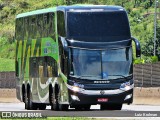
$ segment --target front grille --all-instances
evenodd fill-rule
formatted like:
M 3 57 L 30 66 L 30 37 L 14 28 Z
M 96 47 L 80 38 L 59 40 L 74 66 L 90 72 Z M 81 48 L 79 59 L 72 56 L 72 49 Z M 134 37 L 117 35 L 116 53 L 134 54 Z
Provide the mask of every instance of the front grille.
M 85 90 L 112 90 L 119 89 L 120 88 L 120 84 L 85 84 L 84 87 Z

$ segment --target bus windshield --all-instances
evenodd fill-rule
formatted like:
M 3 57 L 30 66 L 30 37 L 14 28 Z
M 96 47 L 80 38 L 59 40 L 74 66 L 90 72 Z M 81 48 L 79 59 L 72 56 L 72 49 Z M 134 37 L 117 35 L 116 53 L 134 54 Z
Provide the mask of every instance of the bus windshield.
M 70 75 L 75 77 L 79 77 L 83 79 L 93 79 L 95 80 L 102 79 L 106 80 L 111 79 L 115 79 L 129 76 L 132 72 L 132 51 L 131 47 L 129 48 L 114 49 L 102 50 L 85 50 L 73 48 L 71 56 L 72 56 L 72 64 L 71 68 Z
M 104 12 L 73 12 L 69 11 L 68 13 L 67 11 L 67 38 L 81 41 L 94 42 L 105 42 L 107 39 L 108 43 L 110 40 L 111 42 L 119 40 L 130 39 L 130 30 L 127 16 L 126 12 L 122 11 L 114 12 L 108 12 L 110 11 Z

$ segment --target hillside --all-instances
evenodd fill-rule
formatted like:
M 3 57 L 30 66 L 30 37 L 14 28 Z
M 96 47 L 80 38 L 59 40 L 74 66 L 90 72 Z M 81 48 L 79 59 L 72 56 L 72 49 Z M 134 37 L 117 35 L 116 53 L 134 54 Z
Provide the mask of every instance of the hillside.
M 0 72 L 5 71 L 14 71 L 15 70 L 14 66 L 15 68 L 15 63 L 14 59 L 10 59 L 0 58 L 0 64 L 1 62 L 0 67 Z M 3 63 L 3 64 L 2 65 L 2 63 Z
M 84 4 L 94 4 L 115 5 L 119 5 L 125 7 L 128 13 L 131 29 L 132 36 L 134 36 L 138 39 L 140 40 L 142 48 L 142 56 L 143 61 L 148 62 L 152 62 L 153 50 L 154 20 L 154 0 L 147 0 L 149 1 L 143 0 L 87 0 L 87 3 L 86 0 L 65 0 L 68 1 L 62 0 L 31 0 L 0 0 L 0 52 L 0 58 L 10 59 L 14 59 L 15 55 L 14 54 L 15 47 L 14 38 L 15 20 L 15 16 L 20 13 L 43 8 L 47 8 L 60 5 L 79 4 L 83 3 Z M 158 50 L 160 50 L 159 43 L 160 45 L 160 21 L 158 18 L 157 35 L 157 47 L 156 45 L 157 52 L 156 54 L 159 59 L 160 53 L 160 51 L 158 54 Z M 138 62 L 141 62 L 142 60 L 138 60 Z M 160 19 L 160 14 L 159 17 Z

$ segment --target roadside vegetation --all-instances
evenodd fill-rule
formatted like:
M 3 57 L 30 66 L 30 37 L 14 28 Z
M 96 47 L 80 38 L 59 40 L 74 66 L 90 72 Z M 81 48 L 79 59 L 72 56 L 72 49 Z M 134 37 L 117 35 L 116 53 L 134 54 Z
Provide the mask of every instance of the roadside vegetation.
M 118 5 L 124 7 L 128 13 L 131 29 L 132 36 L 136 37 L 140 42 L 141 43 L 142 51 L 142 55 L 141 59 L 136 59 L 134 56 L 134 62 L 135 64 L 144 63 L 148 63 L 155 62 L 160 60 L 160 14 L 157 15 L 157 29 L 156 50 L 156 56 L 153 56 L 153 49 L 154 43 L 153 45 L 154 31 L 154 10 L 155 5 L 154 0 L 101 0 L 46 0 L 0 0 L 0 59 L 1 57 L 0 62 L 1 63 L 0 67 L 4 65 L 4 66 L 11 65 L 8 69 L 3 69 L 5 70 L 14 70 L 14 62 L 15 52 L 14 54 L 15 48 L 14 32 L 15 28 L 15 16 L 20 13 L 26 12 L 39 9 L 52 7 L 60 5 L 84 4 L 95 4 L 102 5 L 100 4 L 109 5 Z M 160 13 L 160 8 L 159 7 L 156 11 Z M 9 63 L 3 61 L 7 61 L 7 59 Z M 2 69 L 4 68 L 0 68 L 0 70 Z
M 14 59 L 2 58 L 0 58 L 0 72 L 5 71 L 13 71 L 15 70 L 14 66 L 15 68 L 15 63 Z

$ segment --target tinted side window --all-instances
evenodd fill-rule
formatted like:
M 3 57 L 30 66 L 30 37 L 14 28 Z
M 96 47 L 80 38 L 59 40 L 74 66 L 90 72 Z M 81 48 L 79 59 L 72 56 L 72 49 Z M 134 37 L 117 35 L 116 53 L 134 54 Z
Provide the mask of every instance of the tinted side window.
M 38 70 L 38 58 L 32 57 L 34 58 L 30 58 L 30 72 L 29 70 L 30 77 L 38 77 L 38 73 L 39 75 Z
M 16 39 L 19 40 L 23 40 L 23 18 L 18 18 L 16 21 Z
M 44 69 L 43 67 L 44 73 L 44 77 L 57 77 L 58 68 L 57 67 L 57 62 L 51 57 L 46 56 L 45 58 L 44 56 Z
M 32 20 L 30 16 L 28 19 L 29 19 L 28 24 L 28 40 L 31 40 L 32 38 L 31 39 L 32 35 L 32 31 L 31 24 Z
M 37 18 L 37 38 L 41 38 L 43 33 L 43 15 L 38 15 Z
M 58 70 L 57 66 L 57 62 L 51 57 L 48 57 L 47 59 L 47 63 L 48 77 L 54 76 L 52 77 L 57 77 Z
M 18 23 L 19 22 L 17 18 L 16 20 L 16 24 L 15 29 L 16 29 L 15 34 L 16 39 L 19 40 L 18 37 L 18 26 L 19 28 Z
M 36 18 L 37 17 L 33 16 L 31 18 L 31 38 L 34 39 L 36 38 Z
M 38 63 L 38 65 L 39 77 L 44 77 L 44 58 L 39 58 Z
M 21 27 L 20 28 L 21 40 L 24 40 L 24 18 L 21 18 Z
M 43 37 L 47 37 L 48 36 L 49 26 L 49 13 L 45 14 L 43 16 L 43 29 L 44 27 L 43 32 Z
M 35 16 L 31 16 L 29 19 L 29 39 L 31 40 L 35 38 L 35 30 L 36 24 L 36 20 Z
M 54 13 L 50 13 L 49 16 L 49 36 L 53 38 L 55 41 L 55 35 L 56 37 L 55 32 L 55 17 Z
M 57 23 L 58 35 L 64 37 L 66 36 L 65 29 L 65 20 L 64 13 L 62 11 L 58 11 L 57 14 Z
M 24 40 L 28 40 L 28 32 L 29 24 L 29 20 L 27 16 L 26 19 L 25 17 L 23 21 L 24 23 Z
M 25 39 L 25 40 L 29 40 L 45 37 L 51 37 L 55 40 L 56 37 L 55 32 L 56 34 L 55 29 L 55 14 L 53 13 L 45 13 L 47 14 L 43 14 L 32 16 L 26 17 L 19 19 L 16 20 L 16 29 L 15 36 L 16 34 L 16 39 L 20 40 Z
M 44 73 L 44 77 L 48 77 L 48 68 L 47 70 L 48 66 L 47 63 L 48 61 L 48 57 L 44 57 L 43 68 Z
M 29 74 L 30 72 L 30 77 L 42 77 L 40 78 L 49 77 L 57 77 L 58 71 L 56 59 L 55 61 L 54 58 L 46 56 L 44 57 L 34 57 L 30 58 L 30 69 Z

